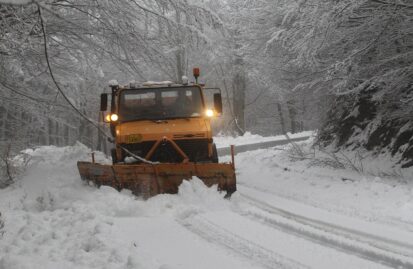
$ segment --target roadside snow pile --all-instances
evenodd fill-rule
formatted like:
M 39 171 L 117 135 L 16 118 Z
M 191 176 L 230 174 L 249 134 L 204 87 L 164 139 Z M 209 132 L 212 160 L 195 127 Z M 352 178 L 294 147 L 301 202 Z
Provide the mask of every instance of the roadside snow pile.
M 280 140 L 284 140 L 287 138 L 283 135 L 271 136 L 265 137 L 255 134 L 249 133 L 251 132 L 246 132 L 244 135 L 235 137 L 226 136 L 218 135 L 214 137 L 214 141 L 217 147 L 218 148 L 227 147 L 230 145 L 242 145 L 254 143 L 272 141 Z M 288 133 L 289 138 L 295 138 L 312 136 L 314 135 L 314 131 L 306 131 L 294 134 Z
M 90 160 L 90 149 L 80 143 L 74 146 L 59 148 L 51 146 L 40 147 L 34 150 L 27 150 L 23 153 L 32 157 L 25 174 L 16 184 L 0 191 L 0 211 L 5 224 L 3 237 L 0 241 L 0 269 L 53 268 L 158 268 L 162 266 L 142 249 L 135 247 L 140 243 L 122 240 L 123 227 L 114 223 L 120 219 L 160 217 L 168 216 L 181 217 L 207 210 L 225 210 L 229 203 L 222 198 L 223 194 L 218 193 L 215 188 L 207 188 L 198 178 L 181 185 L 178 195 L 160 195 L 146 201 L 139 200 L 127 190 L 119 192 L 112 188 L 103 186 L 99 189 L 87 185 L 80 180 L 76 164 L 77 160 Z M 98 162 L 109 162 L 102 153 L 96 153 L 95 157 Z
M 383 159 L 376 159 L 372 156 L 361 159 L 360 171 L 357 171 L 346 165 L 342 167 L 336 163 L 336 158 L 311 149 L 312 139 L 303 142 L 296 143 L 304 152 L 310 154 L 302 158 L 296 154 L 296 149 L 290 145 L 280 146 L 270 149 L 265 149 L 237 154 L 236 163 L 237 173 L 243 176 L 237 177 L 239 188 L 246 187 L 274 194 L 278 196 L 297 201 L 333 212 L 339 212 L 346 215 L 359 217 L 369 221 L 374 220 L 393 225 L 401 226 L 413 231 L 413 216 L 412 212 L 413 206 L 413 167 L 400 170 L 391 170 L 391 161 Z M 347 161 L 354 162 L 353 156 L 349 156 Z M 311 156 L 315 151 L 315 157 Z M 344 156 L 341 161 L 345 160 Z

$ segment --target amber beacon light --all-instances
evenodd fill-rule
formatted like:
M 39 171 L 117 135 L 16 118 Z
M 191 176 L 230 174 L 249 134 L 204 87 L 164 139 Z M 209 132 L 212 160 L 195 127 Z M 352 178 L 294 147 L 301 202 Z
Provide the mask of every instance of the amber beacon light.
M 195 77 L 196 83 L 197 85 L 198 83 L 198 78 L 200 75 L 200 70 L 197 66 L 196 68 L 193 68 L 193 76 Z

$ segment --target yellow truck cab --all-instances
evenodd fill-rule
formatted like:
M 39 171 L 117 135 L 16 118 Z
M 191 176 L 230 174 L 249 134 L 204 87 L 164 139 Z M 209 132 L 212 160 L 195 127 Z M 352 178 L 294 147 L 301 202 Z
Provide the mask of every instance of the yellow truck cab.
M 115 146 L 112 150 L 113 164 L 127 162 L 130 157 L 134 158 L 139 157 L 149 161 L 165 163 L 179 163 L 183 162 L 202 163 L 218 163 L 217 150 L 212 138 L 211 123 L 212 118 L 222 113 L 222 101 L 220 92 L 213 94 L 213 107 L 208 107 L 202 86 L 198 84 L 175 84 L 171 82 L 164 82 L 158 83 L 153 82 L 140 84 L 133 83 L 123 86 L 111 83 L 111 102 L 110 113 L 105 116 L 105 121 L 110 123 L 111 132 L 114 137 Z M 101 94 L 101 111 L 107 111 L 108 94 Z

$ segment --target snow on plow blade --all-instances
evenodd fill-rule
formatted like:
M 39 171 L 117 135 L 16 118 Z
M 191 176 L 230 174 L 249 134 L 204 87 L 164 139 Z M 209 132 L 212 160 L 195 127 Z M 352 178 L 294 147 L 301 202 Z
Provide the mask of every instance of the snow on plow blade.
M 129 189 L 136 195 L 141 196 L 145 199 L 158 194 L 165 193 L 177 193 L 179 185 L 185 180 L 189 180 L 194 176 L 200 178 L 209 188 L 213 185 L 217 185 L 219 191 L 226 191 L 229 197 L 236 189 L 236 180 L 234 168 L 232 164 L 220 163 L 176 163 L 145 164 L 127 165 L 123 164 L 113 165 L 107 165 L 88 162 L 79 162 L 77 163 L 81 179 L 94 182 L 98 186 L 104 185 L 111 186 L 118 190 L 125 189 Z

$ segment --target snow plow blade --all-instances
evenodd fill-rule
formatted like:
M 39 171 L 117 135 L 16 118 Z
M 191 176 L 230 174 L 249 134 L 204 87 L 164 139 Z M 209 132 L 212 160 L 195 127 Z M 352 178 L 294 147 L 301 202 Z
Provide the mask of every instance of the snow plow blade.
M 146 199 L 155 195 L 165 193 L 177 194 L 179 185 L 185 180 L 189 180 L 194 176 L 199 178 L 209 187 L 217 185 L 219 191 L 226 191 L 226 197 L 229 197 L 232 193 L 236 191 L 236 178 L 233 164 L 223 163 L 178 163 L 142 164 L 121 164 L 109 165 L 86 162 L 78 162 L 77 165 L 82 180 L 94 182 L 98 187 L 102 185 L 110 186 L 118 190 L 129 189 L 136 195 Z

